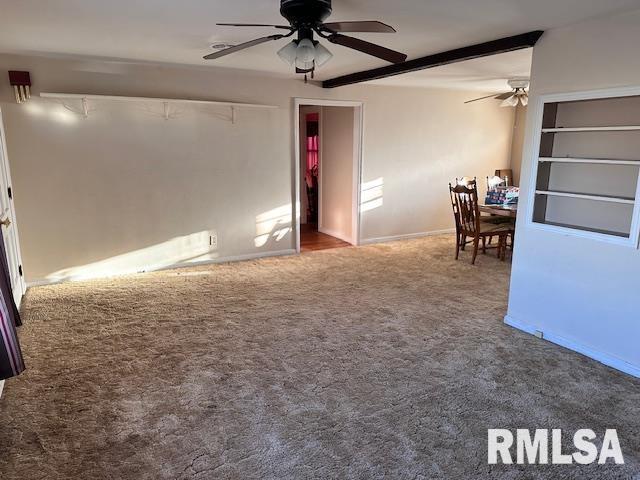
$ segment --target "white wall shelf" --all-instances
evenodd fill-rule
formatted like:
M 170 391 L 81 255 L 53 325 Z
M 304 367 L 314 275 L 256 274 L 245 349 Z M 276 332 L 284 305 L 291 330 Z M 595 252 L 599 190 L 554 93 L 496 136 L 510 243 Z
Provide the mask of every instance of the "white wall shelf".
M 614 203 L 628 204 L 635 205 L 635 199 L 633 198 L 612 196 L 602 195 L 595 195 L 578 193 L 554 191 L 536 190 L 536 195 L 543 195 L 561 197 L 581 199 Z
M 43 92 L 39 97 L 65 101 L 66 100 L 80 100 L 82 109 L 82 114 L 86 119 L 89 115 L 89 101 L 96 101 L 136 102 L 141 103 L 155 103 L 162 104 L 164 108 L 164 116 L 167 121 L 170 117 L 170 106 L 173 104 L 205 105 L 230 108 L 230 119 L 233 124 L 237 123 L 237 109 L 278 109 L 278 106 L 270 105 L 254 104 L 231 102 L 200 100 L 145 97 L 115 96 L 105 95 L 83 94 L 49 93 Z
M 593 228 L 586 227 L 560 223 L 556 222 L 548 222 L 545 224 L 551 226 L 571 230 L 579 230 L 583 231 L 611 236 L 624 238 L 628 238 L 629 234 L 627 233 L 609 230 Z
M 624 165 L 640 167 L 640 160 L 629 160 L 607 159 L 583 158 L 559 157 L 540 157 L 539 160 L 542 163 L 548 162 L 553 163 L 566 163 L 589 164 L 619 165 Z
M 541 133 L 552 133 L 575 132 L 599 132 L 622 131 L 640 131 L 640 126 L 633 126 L 629 125 L 627 126 L 612 126 L 590 127 L 565 127 L 543 128 Z
M 228 107 L 263 109 L 275 109 L 279 108 L 278 106 L 230 102 L 211 101 L 205 100 L 178 99 L 147 97 L 113 96 L 105 95 L 79 94 L 50 93 L 42 93 L 39 95 L 43 98 L 68 99 L 106 100 L 117 101 L 142 102 L 175 103 L 214 105 Z

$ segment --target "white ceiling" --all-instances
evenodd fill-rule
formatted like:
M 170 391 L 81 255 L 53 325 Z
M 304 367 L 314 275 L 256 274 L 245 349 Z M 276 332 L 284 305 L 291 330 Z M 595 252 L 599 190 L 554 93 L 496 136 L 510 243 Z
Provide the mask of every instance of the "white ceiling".
M 286 41 L 273 42 L 209 63 L 201 58 L 210 51 L 209 45 L 219 42 L 238 43 L 274 33 L 272 29 L 216 27 L 215 22 L 283 23 L 284 19 L 279 15 L 279 0 L 0 0 L 0 51 L 7 53 L 59 54 L 163 63 L 201 65 L 254 70 L 279 75 L 293 76 L 291 69 L 277 58 L 276 52 Z M 378 19 L 397 27 L 398 34 L 363 34 L 353 35 L 405 52 L 412 58 L 532 30 L 553 28 L 620 11 L 640 9 L 640 0 L 334 0 L 333 20 L 363 20 Z M 506 77 L 527 75 L 531 52 L 524 51 L 439 68 L 382 81 L 386 84 L 421 86 L 446 86 L 492 91 L 503 90 Z M 382 61 L 336 45 L 328 45 L 336 57 L 316 75 L 320 80 L 386 64 Z

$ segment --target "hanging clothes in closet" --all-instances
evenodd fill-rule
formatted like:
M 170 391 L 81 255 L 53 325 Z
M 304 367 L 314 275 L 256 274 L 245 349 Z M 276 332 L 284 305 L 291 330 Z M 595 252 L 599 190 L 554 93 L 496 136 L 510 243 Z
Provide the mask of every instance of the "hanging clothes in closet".
M 13 297 L 7 260 L 4 242 L 0 236 L 0 380 L 7 379 L 18 375 L 24 371 L 25 367 L 18 339 L 16 328 L 22 324 L 18 310 Z

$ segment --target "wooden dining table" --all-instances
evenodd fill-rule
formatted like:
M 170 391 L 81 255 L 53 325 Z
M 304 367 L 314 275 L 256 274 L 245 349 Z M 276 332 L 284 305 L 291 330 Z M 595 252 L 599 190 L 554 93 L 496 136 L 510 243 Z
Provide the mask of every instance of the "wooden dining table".
M 518 205 L 503 205 L 499 204 L 495 205 L 483 204 L 479 204 L 478 206 L 481 213 L 489 214 L 491 215 L 507 217 L 515 219 L 517 215 Z

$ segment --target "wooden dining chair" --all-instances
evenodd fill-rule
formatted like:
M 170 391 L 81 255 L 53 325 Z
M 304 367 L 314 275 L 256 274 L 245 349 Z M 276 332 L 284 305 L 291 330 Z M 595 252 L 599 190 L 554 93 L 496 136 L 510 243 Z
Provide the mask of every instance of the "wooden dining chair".
M 449 184 L 450 190 L 450 196 L 454 218 L 455 223 L 456 237 L 456 254 L 455 259 L 458 260 L 460 250 L 465 251 L 466 245 L 472 242 L 467 241 L 467 237 L 462 234 L 462 225 L 458 208 L 451 184 Z M 456 184 L 458 184 L 458 180 L 456 177 Z
M 474 247 L 472 259 L 472 264 L 475 264 L 476 258 L 482 241 L 483 252 L 486 252 L 486 240 L 498 236 L 497 254 L 498 258 L 504 260 L 506 255 L 507 243 L 507 238 L 513 233 L 513 229 L 512 225 L 496 224 L 481 221 L 481 217 L 479 208 L 477 187 L 475 184 L 470 187 L 462 185 L 456 185 L 455 187 L 449 184 L 450 194 L 455 203 L 454 213 L 457 211 L 459 222 L 459 233 L 457 227 L 456 246 L 456 259 L 459 259 L 459 254 L 463 244 L 472 243 Z M 468 238 L 472 238 L 470 242 L 465 241 Z

